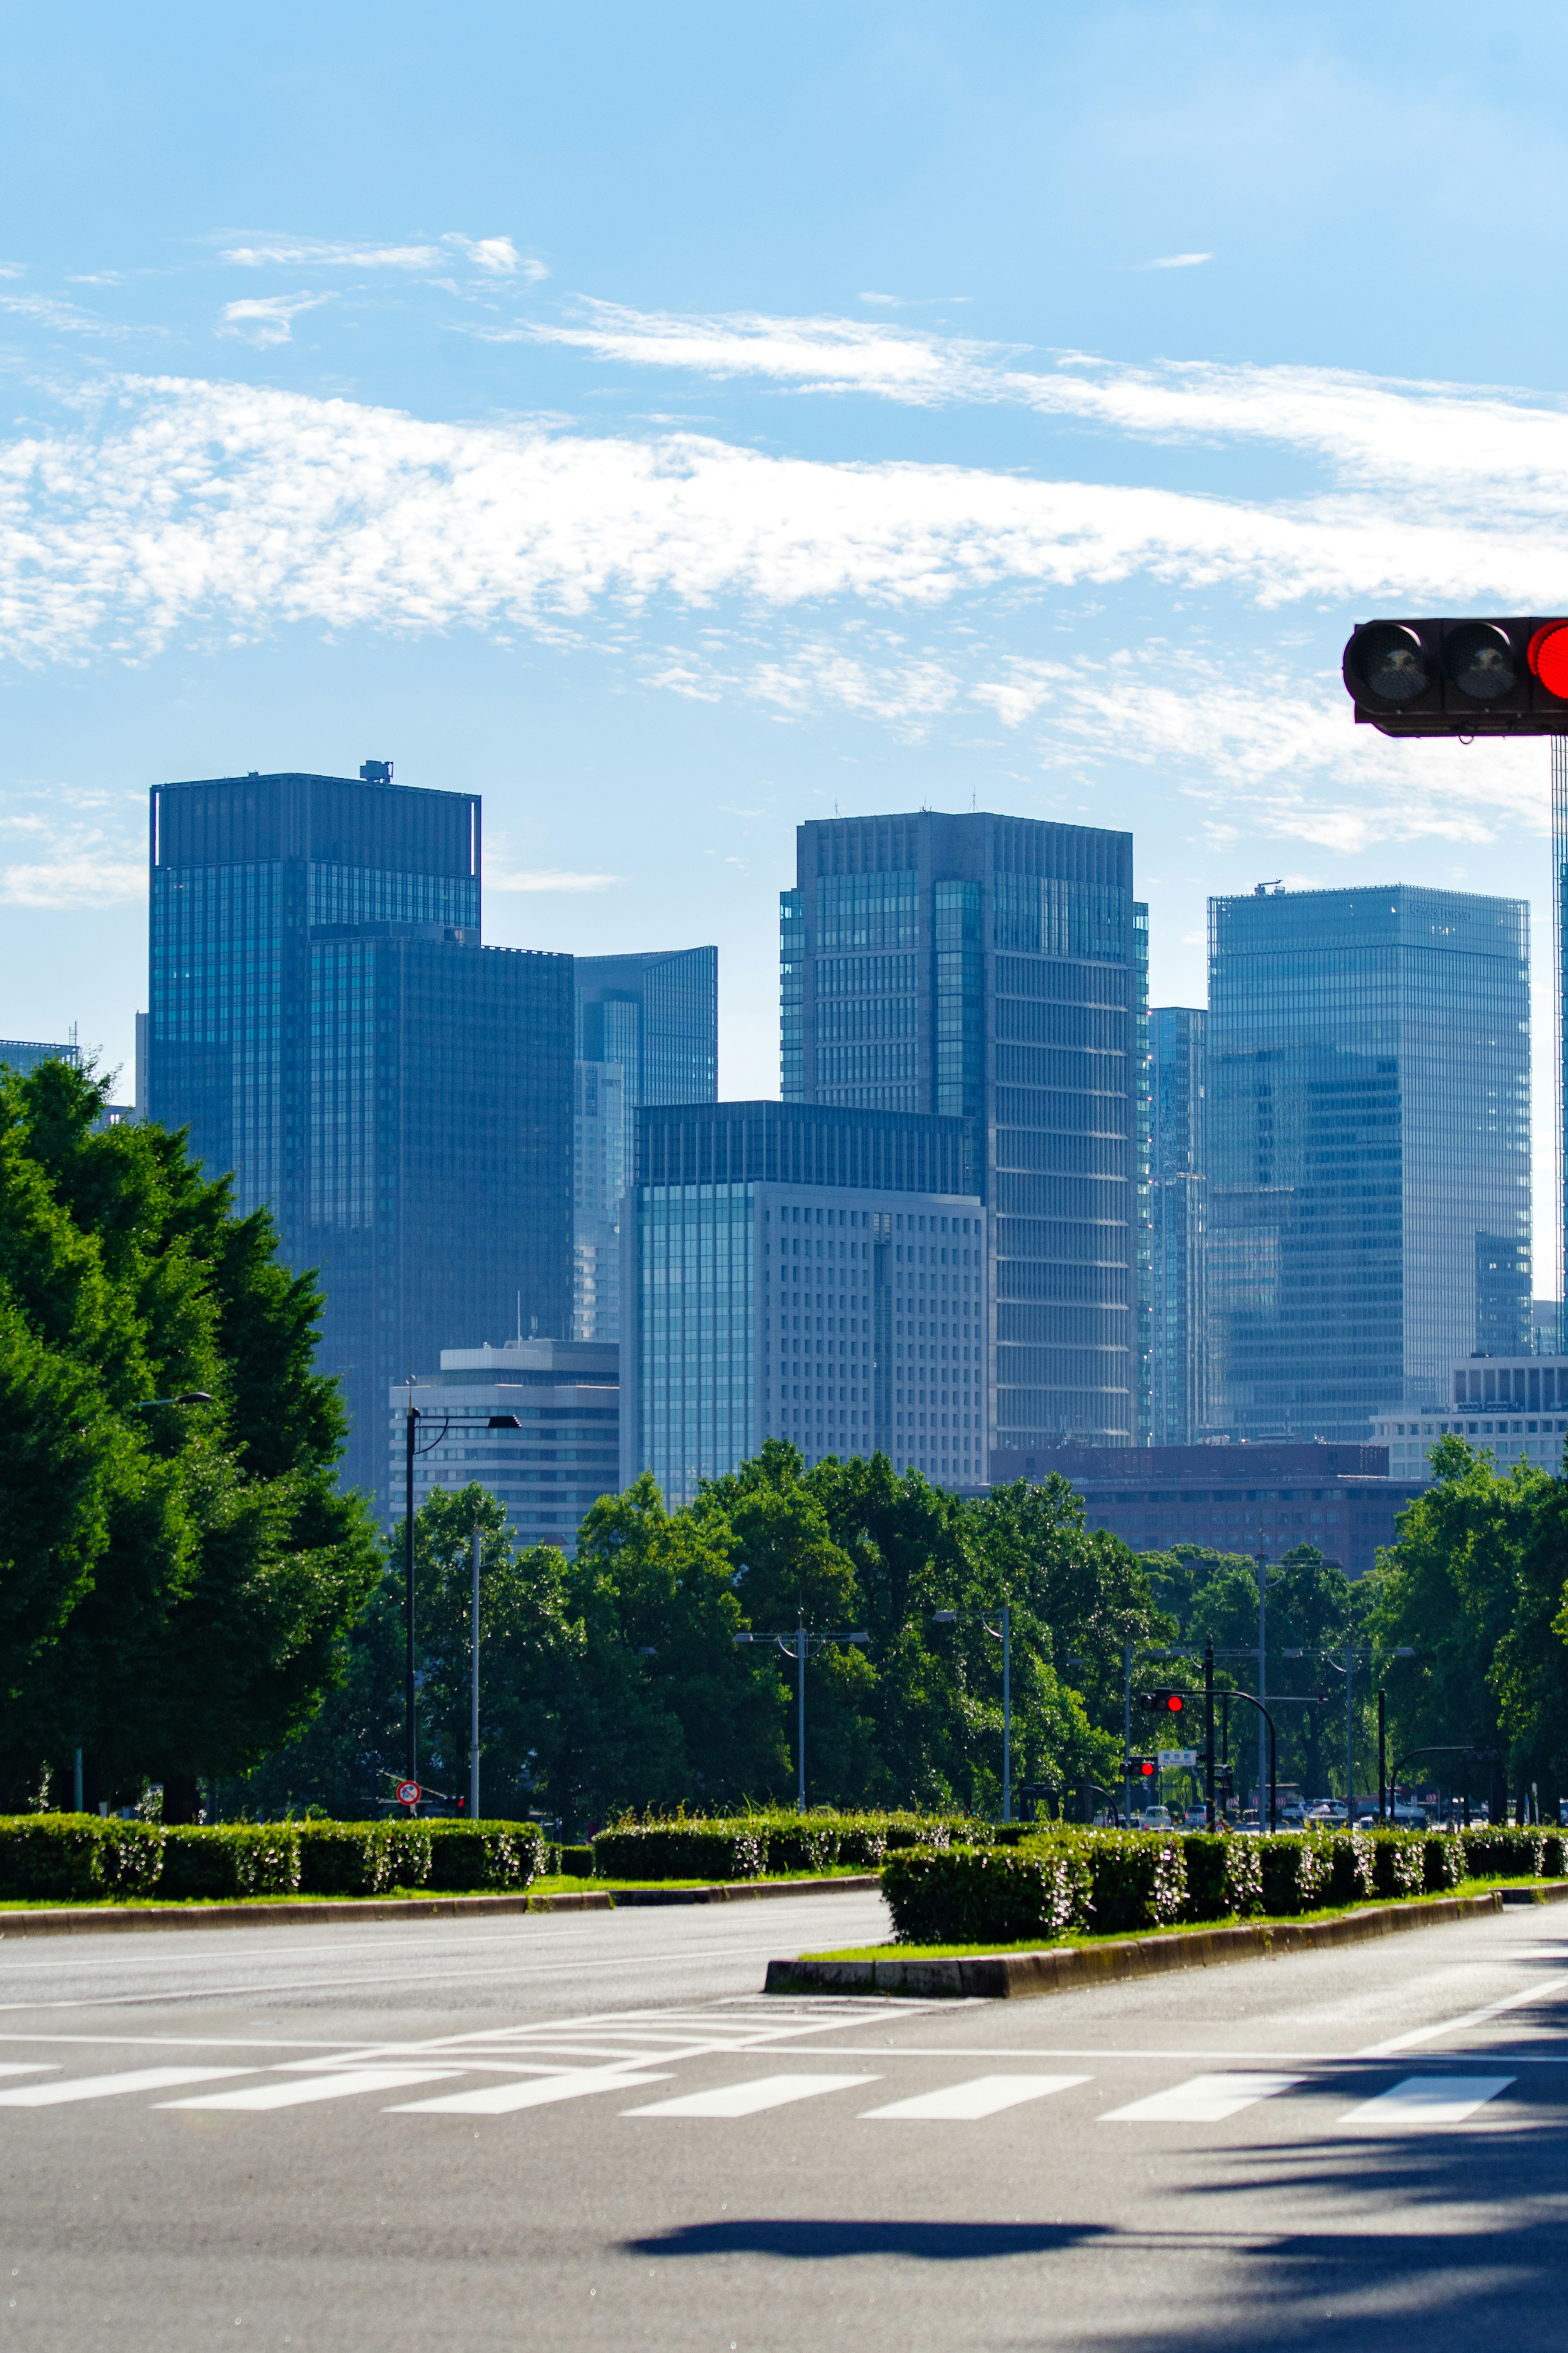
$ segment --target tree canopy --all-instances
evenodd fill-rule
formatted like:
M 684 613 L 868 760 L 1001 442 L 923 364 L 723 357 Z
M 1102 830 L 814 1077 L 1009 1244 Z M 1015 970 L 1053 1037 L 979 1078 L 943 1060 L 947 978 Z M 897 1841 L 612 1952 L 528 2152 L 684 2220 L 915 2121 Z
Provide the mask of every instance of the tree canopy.
M 236 1215 L 229 1180 L 207 1181 L 178 1136 L 150 1125 L 97 1126 L 108 1087 L 90 1073 L 51 1060 L 25 1076 L 0 1071 L 0 1409 L 5 1419 L 5 1476 L 0 1483 L 0 1770 L 9 1804 L 68 1793 L 71 1752 L 81 1749 L 89 1799 L 135 1796 L 147 1779 L 164 1785 L 175 1816 L 193 1804 L 196 1778 L 245 1770 L 307 1724 L 342 1666 L 345 1638 L 375 1579 L 375 1546 L 363 1502 L 339 1490 L 334 1472 L 345 1428 L 336 1385 L 313 1369 L 321 1298 L 311 1280 L 282 1267 L 268 1214 Z M 153 1403 L 205 1391 L 206 1405 Z

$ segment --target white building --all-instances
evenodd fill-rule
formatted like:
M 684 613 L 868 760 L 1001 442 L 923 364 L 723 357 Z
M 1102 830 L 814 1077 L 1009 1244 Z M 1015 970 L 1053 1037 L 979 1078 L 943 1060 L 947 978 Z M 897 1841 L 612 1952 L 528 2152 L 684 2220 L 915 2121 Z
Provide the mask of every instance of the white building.
M 599 1496 L 618 1492 L 619 1401 L 617 1350 L 613 1346 L 542 1339 L 441 1352 L 440 1369 L 389 1391 L 389 1493 L 392 1516 L 402 1517 L 405 1490 L 406 1409 L 411 1396 L 420 1416 L 416 1430 L 415 1504 L 417 1508 L 432 1492 L 479 1482 L 506 1504 L 509 1534 L 521 1545 L 552 1543 L 572 1551 L 582 1519 Z M 482 1423 L 498 1415 L 515 1415 L 521 1430 L 488 1430 Z M 443 1416 L 461 1417 L 462 1426 L 442 1434 Z
M 1568 1432 L 1568 1356 L 1467 1359 L 1452 1367 L 1445 1384 L 1447 1403 L 1423 1412 L 1394 1407 L 1373 1418 L 1373 1439 L 1388 1445 L 1391 1477 L 1427 1476 L 1429 1450 L 1440 1437 L 1453 1433 L 1490 1452 L 1501 1469 L 1523 1460 L 1554 1471 L 1561 1465 Z

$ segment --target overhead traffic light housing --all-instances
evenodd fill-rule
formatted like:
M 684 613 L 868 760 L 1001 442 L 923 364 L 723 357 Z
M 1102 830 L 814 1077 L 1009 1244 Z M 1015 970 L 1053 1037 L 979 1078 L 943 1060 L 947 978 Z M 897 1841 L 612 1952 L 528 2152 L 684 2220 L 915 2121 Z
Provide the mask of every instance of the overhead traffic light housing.
M 1358 625 L 1343 650 L 1343 677 L 1359 723 L 1372 724 L 1391 736 L 1568 735 L 1568 618 L 1512 617 L 1380 619 Z
M 1170 1690 L 1142 1692 L 1139 1696 L 1140 1705 L 1146 1710 L 1174 1715 L 1184 1712 L 1185 1703 L 1184 1696 L 1180 1692 Z
M 1131 1779 L 1147 1779 L 1155 1778 L 1157 1771 L 1157 1760 L 1152 1757 L 1131 1757 L 1126 1761 L 1126 1778 Z

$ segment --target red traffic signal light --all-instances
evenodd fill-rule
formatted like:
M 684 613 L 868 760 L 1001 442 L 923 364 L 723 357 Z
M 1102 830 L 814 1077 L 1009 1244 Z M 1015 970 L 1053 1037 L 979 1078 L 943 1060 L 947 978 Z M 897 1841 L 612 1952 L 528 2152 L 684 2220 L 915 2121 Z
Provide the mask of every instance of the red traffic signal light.
M 1392 736 L 1568 735 L 1568 619 L 1512 617 L 1499 618 L 1445 617 L 1377 620 L 1358 625 L 1344 649 L 1343 681 L 1355 706 L 1355 719 Z
M 1126 1775 L 1129 1779 L 1154 1778 L 1157 1770 L 1156 1758 L 1150 1757 L 1128 1757 L 1126 1764 Z
M 1144 1709 L 1176 1714 L 1183 1712 L 1185 1703 L 1183 1694 L 1173 1691 L 1164 1690 L 1145 1692 L 1139 1695 L 1141 1704 Z

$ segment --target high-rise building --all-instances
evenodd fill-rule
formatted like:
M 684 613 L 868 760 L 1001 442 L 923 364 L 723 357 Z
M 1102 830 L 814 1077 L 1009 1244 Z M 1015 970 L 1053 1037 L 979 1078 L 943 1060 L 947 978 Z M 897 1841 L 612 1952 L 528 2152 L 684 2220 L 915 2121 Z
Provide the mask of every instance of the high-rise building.
M 74 1067 L 79 1065 L 81 1057 L 79 1045 L 74 1037 L 69 1041 L 51 1042 L 0 1039 L 0 1065 L 7 1066 L 19 1076 L 26 1075 L 46 1061 L 53 1060 L 63 1060 Z
M 986 1254 L 982 1204 L 971 1182 L 971 1133 L 959 1119 L 754 1102 L 640 1110 L 637 1178 L 624 1231 L 623 1484 L 649 1469 L 670 1503 L 690 1501 L 700 1479 L 721 1474 L 755 1453 L 769 1436 L 789 1438 L 809 1461 L 882 1452 L 947 1484 L 978 1487 L 986 1479 Z
M 1154 1008 L 1150 1017 L 1152 1335 L 1152 1435 L 1155 1446 L 1182 1446 L 1195 1442 L 1205 1419 L 1205 1332 L 1204 1301 L 1204 1048 L 1205 1016 L 1200 1008 Z
M 712 1102 L 717 1097 L 717 948 L 707 946 L 681 951 L 652 951 L 576 959 L 576 1046 L 573 1333 L 579 1340 L 614 1342 L 619 1337 L 619 1208 L 635 1162 L 635 1114 L 642 1103 Z
M 509 1532 L 521 1545 L 554 1544 L 572 1551 L 584 1515 L 601 1495 L 616 1492 L 619 1452 L 618 1357 L 612 1346 L 516 1338 L 503 1346 L 440 1351 L 440 1369 L 393 1386 L 388 1397 L 391 1428 L 386 1478 L 394 1509 L 400 1511 L 406 1489 L 406 1407 L 411 1395 L 418 1410 L 414 1472 L 416 1512 L 432 1492 L 479 1483 L 506 1507 Z M 484 1429 L 482 1421 L 510 1414 L 521 1424 L 521 1430 Z M 460 1416 L 468 1426 L 442 1433 L 445 1413 Z
M 809 822 L 798 828 L 796 885 L 781 895 L 781 1060 L 785 1101 L 952 1116 L 967 1124 L 988 1225 L 992 1429 L 999 1446 L 1135 1442 L 1142 1419 L 1139 1322 L 1139 966 L 1130 834 L 1026 819 L 921 814 Z
M 503 1341 L 515 1332 L 565 1335 L 571 1308 L 573 959 L 480 947 L 480 803 L 468 795 L 395 788 L 387 765 L 369 762 L 359 781 L 292 773 L 159 786 L 152 794 L 151 993 L 147 1033 L 147 1108 L 163 1124 L 190 1127 L 192 1147 L 211 1175 L 233 1171 L 238 1208 L 271 1208 L 289 1265 L 319 1269 L 326 1301 L 320 1364 L 344 1380 L 353 1427 L 344 1479 L 384 1499 L 384 1400 L 392 1381 L 431 1361 L 454 1330 Z
M 1512 900 L 1394 885 L 1378 888 L 1267 892 L 1211 901 L 1205 1102 L 1210 1425 L 1238 1437 L 1362 1438 L 1374 1411 L 1436 1402 L 1451 1364 L 1477 1349 L 1511 1357 L 1528 1348 L 1530 1323 L 1530 1114 L 1528 905 Z

